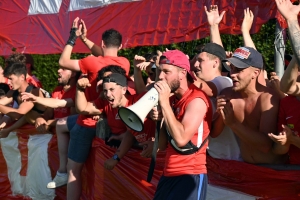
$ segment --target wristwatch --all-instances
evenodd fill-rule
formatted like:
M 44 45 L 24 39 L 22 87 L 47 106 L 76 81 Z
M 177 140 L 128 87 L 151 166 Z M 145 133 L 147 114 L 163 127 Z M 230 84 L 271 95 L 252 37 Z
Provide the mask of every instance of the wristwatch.
M 120 162 L 120 159 L 117 154 L 114 154 L 112 158 L 115 160 L 118 160 L 116 161 Z

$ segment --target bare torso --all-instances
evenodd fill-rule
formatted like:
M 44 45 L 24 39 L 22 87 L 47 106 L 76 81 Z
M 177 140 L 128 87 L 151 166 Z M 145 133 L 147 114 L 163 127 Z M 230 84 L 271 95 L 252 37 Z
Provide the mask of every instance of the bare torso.
M 259 132 L 259 134 L 263 134 L 267 137 L 268 132 L 277 132 L 277 127 L 276 123 L 277 119 L 277 114 L 269 114 L 267 121 L 265 115 L 268 110 L 265 109 L 267 104 L 269 104 L 269 107 L 272 101 L 275 105 L 278 110 L 279 100 L 274 99 L 271 101 L 271 98 L 277 98 L 272 96 L 267 88 L 262 86 L 261 90 L 254 94 L 247 96 L 247 98 L 242 97 L 240 93 L 234 91 L 230 88 L 226 89 L 222 92 L 230 101 L 233 105 L 235 119 L 249 129 L 253 131 Z M 240 139 L 240 146 L 242 157 L 245 162 L 256 164 L 264 163 L 275 164 L 283 162 L 283 156 L 274 155 L 271 150 L 266 152 L 261 151 L 243 139 Z M 240 136 L 237 134 L 238 138 Z

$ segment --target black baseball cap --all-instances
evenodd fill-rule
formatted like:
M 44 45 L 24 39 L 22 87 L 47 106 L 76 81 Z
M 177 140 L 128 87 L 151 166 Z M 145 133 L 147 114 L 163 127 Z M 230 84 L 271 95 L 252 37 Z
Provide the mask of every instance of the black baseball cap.
M 251 47 L 241 47 L 237 49 L 236 49 L 233 54 L 232 57 L 227 59 L 223 60 L 223 62 L 227 62 L 227 61 L 234 65 L 235 67 L 240 68 L 247 68 L 251 66 L 259 69 L 263 69 L 263 60 L 262 56 L 258 51 Z M 227 70 L 230 71 L 230 69 L 227 65 Z
M 113 73 L 103 78 L 103 84 L 106 83 L 114 82 L 115 83 L 118 85 L 122 86 L 123 87 L 127 87 L 127 79 L 124 75 L 117 73 Z
M 224 49 L 221 45 L 214 43 L 206 43 L 201 52 L 206 52 L 216 56 L 220 58 L 220 60 L 222 60 L 226 59 L 226 54 Z
M 206 52 L 213 55 L 218 57 L 221 61 L 225 59 L 226 59 L 226 54 L 224 49 L 221 45 L 214 43 L 208 43 L 202 48 L 201 52 Z M 227 67 L 228 67 L 226 63 L 224 61 L 222 64 L 222 72 L 227 72 Z

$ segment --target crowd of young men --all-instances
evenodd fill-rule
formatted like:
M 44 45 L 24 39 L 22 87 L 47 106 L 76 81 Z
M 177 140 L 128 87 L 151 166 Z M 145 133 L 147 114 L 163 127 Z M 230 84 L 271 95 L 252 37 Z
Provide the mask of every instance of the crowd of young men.
M 106 118 L 109 129 L 107 133 L 100 133 L 107 142 L 116 141 L 117 150 L 114 155 L 106 160 L 104 167 L 111 171 L 126 154 L 132 146 L 141 146 L 141 156 L 150 158 L 155 138 L 155 122 L 162 121 L 159 137 L 159 151 L 166 151 L 165 165 L 163 174 L 158 184 L 154 199 L 205 199 L 207 182 L 206 154 L 216 158 L 242 161 L 253 164 L 280 164 L 284 163 L 299 164 L 299 156 L 300 140 L 298 136 L 300 116 L 296 111 L 300 101 L 298 80 L 300 61 L 298 36 L 300 32 L 297 16 L 300 8 L 287 0 L 276 0 L 277 8 L 287 21 L 293 50 L 295 54 L 280 82 L 275 76 L 269 81 L 264 78 L 264 64 L 262 56 L 256 49 L 249 32 L 253 21 L 253 14 L 249 9 L 245 9 L 242 30 L 244 41 L 244 47 L 239 47 L 232 53 L 225 52 L 221 39 L 218 26 L 226 12 L 219 13 L 217 6 L 205 7 L 211 35 L 211 42 L 202 47 L 194 58 L 190 60 L 184 53 L 178 50 L 168 50 L 156 55 L 134 56 L 134 83 L 129 75 L 130 64 L 127 58 L 118 57 L 118 52 L 122 47 L 122 36 L 118 31 L 111 29 L 103 32 L 100 47 L 87 38 L 87 27 L 82 19 L 76 18 L 73 23 L 69 38 L 59 60 L 58 85 L 52 93 L 52 98 L 47 97 L 46 92 L 40 89 L 41 85 L 31 73 L 25 60 L 30 59 L 21 54 L 14 54 L 6 60 L 7 65 L 4 69 L 4 75 L 10 83 L 11 88 L 4 97 L 0 99 L 0 111 L 3 115 L 0 125 L 2 129 L 9 121 L 17 121 L 12 125 L 0 130 L 0 138 L 6 137 L 12 131 L 27 123 L 33 124 L 39 132 L 47 132 L 52 128 L 57 131 L 60 165 L 56 175 L 46 187 L 55 188 L 67 184 L 67 199 L 79 199 L 81 194 L 81 172 L 89 153 L 96 130 L 97 120 Z M 159 109 L 154 108 L 144 122 L 145 129 L 141 132 L 137 132 L 127 127 L 118 115 L 118 108 L 133 105 L 152 87 L 157 89 Z M 80 60 L 71 59 L 72 49 L 78 37 L 91 51 L 93 55 Z M 142 75 L 144 69 L 150 77 L 144 82 Z M 229 76 L 221 76 L 227 69 Z M 274 89 L 276 82 L 278 87 Z

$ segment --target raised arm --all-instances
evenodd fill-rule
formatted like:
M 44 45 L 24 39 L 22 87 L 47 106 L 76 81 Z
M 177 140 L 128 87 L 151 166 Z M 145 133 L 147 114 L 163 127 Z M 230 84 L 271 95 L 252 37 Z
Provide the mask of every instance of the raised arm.
M 75 60 L 71 59 L 71 54 L 77 38 L 82 34 L 82 31 L 83 27 L 82 22 L 79 26 L 79 28 L 78 29 L 78 24 L 79 18 L 77 17 L 73 22 L 72 28 L 71 29 L 69 38 L 66 45 L 65 46 L 63 51 L 59 60 L 59 65 L 63 68 L 68 69 L 74 71 L 80 71 L 79 62 L 79 60 Z
M 251 37 L 250 32 L 253 22 L 254 16 L 251 10 L 250 11 L 248 7 L 247 9 L 244 9 L 244 17 L 241 28 L 242 34 L 243 36 L 244 46 L 251 47 L 255 49 L 256 49 L 255 45 Z
M 80 37 L 82 41 L 91 51 L 94 56 L 103 56 L 103 49 L 87 38 L 87 29 L 84 21 L 81 18 L 82 30 Z
M 287 68 L 284 73 L 281 79 L 280 83 L 280 87 L 281 91 L 290 95 L 296 96 L 300 96 L 300 84 L 297 80 L 299 69 L 299 65 L 298 65 L 296 60 L 296 56 L 293 56 L 293 57 Z
M 199 126 L 203 120 L 207 109 L 205 102 L 201 98 L 196 98 L 190 102 L 185 111 L 185 113 L 181 122 L 178 121 L 174 115 L 173 111 L 169 103 L 170 89 L 167 83 L 162 81 L 158 81 L 154 86 L 157 90 L 159 94 L 159 101 L 164 119 L 165 124 L 167 129 L 178 147 L 182 147 L 186 145 L 191 139 L 196 132 Z
M 90 81 L 86 78 L 82 78 L 78 80 L 77 85 L 75 103 L 77 112 L 84 115 L 99 115 L 102 113 L 96 106 L 93 102 L 88 102 L 84 93 L 86 87 L 90 87 L 92 85 L 88 82 Z
M 146 86 L 143 79 L 142 75 L 142 71 L 146 69 L 150 63 L 148 61 L 147 63 L 145 58 L 141 56 L 135 55 L 134 60 L 134 79 L 135 87 L 137 94 L 143 93 L 143 92 L 147 91 Z
M 224 11 L 220 14 L 219 15 L 218 6 L 216 5 L 211 5 L 209 9 L 209 11 L 205 5 L 204 8 L 207 16 L 207 18 L 210 28 L 210 42 L 218 44 L 222 46 L 223 46 L 221 39 L 220 33 L 219 30 L 219 24 L 222 20 L 223 17 L 225 13 L 225 11 Z
M 293 5 L 290 0 L 275 0 L 277 7 L 279 11 L 286 20 L 288 25 L 289 35 L 289 39 L 290 37 L 291 44 L 297 63 L 300 67 L 300 29 L 298 19 L 298 15 L 300 11 L 300 5 Z
M 30 93 L 22 92 L 24 93 L 21 93 L 23 102 L 24 101 L 31 101 L 35 103 L 43 105 L 51 108 L 68 107 L 74 107 L 75 105 L 75 104 L 72 98 L 64 99 L 63 99 L 45 98 L 36 96 Z

